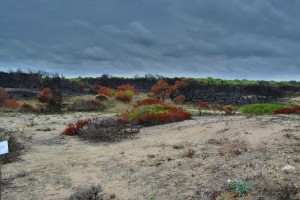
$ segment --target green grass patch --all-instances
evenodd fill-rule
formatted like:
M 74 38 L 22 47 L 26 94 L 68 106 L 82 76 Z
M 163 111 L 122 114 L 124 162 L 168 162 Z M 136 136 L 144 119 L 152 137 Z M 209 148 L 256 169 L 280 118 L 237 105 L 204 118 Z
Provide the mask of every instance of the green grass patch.
M 240 108 L 241 113 L 246 114 L 264 115 L 270 115 L 274 114 L 275 111 L 279 109 L 289 108 L 289 106 L 282 105 L 276 104 L 250 104 L 252 105 L 247 105 Z
M 134 110 L 129 114 L 128 113 L 127 119 L 131 121 L 135 120 L 139 117 L 144 116 L 150 114 L 160 114 L 169 112 L 169 109 L 162 105 L 156 104 L 152 105 L 147 105 L 141 106 Z

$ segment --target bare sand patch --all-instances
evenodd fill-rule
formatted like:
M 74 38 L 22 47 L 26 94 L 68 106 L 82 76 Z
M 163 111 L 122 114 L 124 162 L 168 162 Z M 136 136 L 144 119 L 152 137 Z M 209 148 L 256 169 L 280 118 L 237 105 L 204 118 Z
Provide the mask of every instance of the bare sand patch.
M 115 194 L 117 199 L 183 199 L 201 199 L 202 191 L 214 189 L 218 190 L 223 188 L 226 180 L 235 178 L 249 181 L 253 186 L 262 183 L 260 176 L 270 177 L 274 180 L 288 179 L 300 186 L 299 174 L 300 164 L 300 116 L 294 116 L 203 116 L 182 122 L 143 128 L 136 138 L 113 143 L 93 143 L 81 140 L 75 136 L 71 137 L 60 136 L 66 125 L 79 119 L 90 118 L 98 115 L 91 113 L 78 113 L 70 115 L 22 115 L 12 116 L 8 113 L 0 116 L 1 128 L 13 129 L 13 123 L 29 125 L 24 132 L 18 132 L 19 139 L 28 147 L 23 153 L 20 161 L 4 165 L 2 169 L 3 187 L 3 199 L 11 200 L 22 199 L 67 199 L 76 187 L 91 184 L 100 184 L 106 194 Z M 281 168 L 288 164 L 294 166 L 297 171 L 292 174 L 287 174 L 281 171 Z M 186 156 L 187 149 L 195 152 Z

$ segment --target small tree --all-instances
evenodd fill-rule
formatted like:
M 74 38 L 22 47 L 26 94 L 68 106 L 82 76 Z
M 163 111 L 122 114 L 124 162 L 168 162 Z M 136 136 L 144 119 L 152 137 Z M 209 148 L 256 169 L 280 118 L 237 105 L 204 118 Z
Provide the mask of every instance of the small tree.
M 20 106 L 19 102 L 18 102 L 6 92 L 4 88 L 0 87 L 0 107 L 3 107 L 12 109 L 16 109 L 20 107 Z
M 169 84 L 164 80 L 158 80 L 156 84 L 152 86 L 151 91 L 155 96 L 155 97 L 163 100 L 164 102 L 165 98 L 166 98 L 170 96 L 170 90 L 171 88 Z
M 5 106 L 6 102 L 9 98 L 9 96 L 7 92 L 6 92 L 4 88 L 0 87 L 0 107 Z
M 38 95 L 38 100 L 42 103 L 46 103 L 46 110 L 51 111 L 56 110 L 60 111 L 60 110 L 62 106 L 62 99 L 61 95 L 57 92 L 48 88 L 44 88 L 42 92 Z

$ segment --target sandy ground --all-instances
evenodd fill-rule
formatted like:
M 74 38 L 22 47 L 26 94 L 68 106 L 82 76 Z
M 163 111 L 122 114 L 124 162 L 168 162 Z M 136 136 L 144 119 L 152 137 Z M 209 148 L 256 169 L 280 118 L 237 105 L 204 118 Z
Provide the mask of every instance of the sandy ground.
M 264 195 L 266 200 L 276 198 L 268 197 L 267 182 L 292 182 L 300 188 L 299 172 L 300 166 L 300 116 L 209 116 L 197 117 L 183 122 L 151 127 L 143 128 L 136 138 L 114 143 L 93 143 L 81 140 L 75 136 L 67 137 L 60 135 L 68 123 L 81 119 L 94 117 L 98 114 L 88 113 L 78 113 L 70 115 L 30 115 L 6 113 L 0 116 L 0 128 L 16 130 L 24 124 L 29 126 L 23 132 L 17 131 L 16 133 L 20 141 L 27 147 L 23 152 L 19 161 L 2 166 L 3 199 L 7 200 L 42 199 L 67 199 L 77 187 L 98 184 L 102 186 L 107 197 L 114 194 L 116 199 L 128 200 L 169 199 L 175 200 L 198 199 L 206 199 L 207 193 L 211 191 L 222 191 L 222 195 L 229 199 L 224 189 L 227 179 L 240 179 L 246 181 L 256 189 L 250 194 L 240 199 L 254 199 Z M 290 173 L 285 173 L 280 169 L 289 164 L 297 169 Z

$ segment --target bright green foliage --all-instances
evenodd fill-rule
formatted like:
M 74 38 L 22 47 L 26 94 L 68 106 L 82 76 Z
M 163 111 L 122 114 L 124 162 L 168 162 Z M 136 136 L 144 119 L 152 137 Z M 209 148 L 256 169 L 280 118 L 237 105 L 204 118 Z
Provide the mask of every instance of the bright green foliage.
M 240 195 L 238 196 L 243 196 L 247 193 L 251 191 L 251 186 L 244 182 L 236 180 L 228 180 L 228 185 L 229 189 L 232 189 Z
M 275 111 L 279 109 L 290 108 L 287 106 L 276 104 L 250 104 L 252 105 L 248 105 L 241 107 L 240 111 L 245 114 L 252 114 L 261 115 L 265 115 L 270 114 L 268 115 L 274 114 Z
M 158 104 L 154 104 L 152 105 L 145 105 L 141 106 L 134 110 L 128 115 L 127 119 L 131 121 L 136 120 L 138 117 L 143 116 L 150 114 L 160 114 L 169 112 L 169 108 L 168 110 L 165 106 Z

